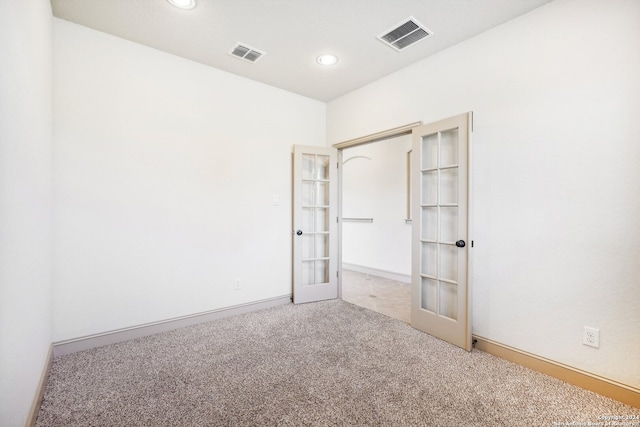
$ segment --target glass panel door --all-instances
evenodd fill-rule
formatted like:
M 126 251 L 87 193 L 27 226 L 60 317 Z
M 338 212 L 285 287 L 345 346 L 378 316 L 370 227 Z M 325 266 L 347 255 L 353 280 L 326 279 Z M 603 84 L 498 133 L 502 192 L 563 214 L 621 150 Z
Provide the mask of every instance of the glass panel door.
M 331 165 L 337 165 L 337 152 L 334 148 L 318 147 L 294 146 L 294 229 L 293 240 L 294 258 L 294 303 L 306 302 L 337 298 L 338 293 L 337 272 L 337 244 L 336 225 L 330 218 L 337 218 L 336 208 L 337 192 L 337 167 L 331 168 Z
M 422 269 L 421 274 L 424 281 L 430 288 L 422 290 L 421 308 L 434 314 L 456 320 L 458 287 L 457 278 L 457 248 L 454 243 L 457 239 L 458 197 L 458 129 L 454 128 L 421 137 L 422 152 L 420 170 L 422 184 L 421 189 L 421 231 Z
M 469 350 L 471 345 L 471 336 L 469 318 L 467 261 L 468 257 L 468 173 L 469 113 L 414 129 L 414 152 L 418 153 L 412 165 L 413 214 L 414 222 L 412 253 L 412 324 L 417 328 Z

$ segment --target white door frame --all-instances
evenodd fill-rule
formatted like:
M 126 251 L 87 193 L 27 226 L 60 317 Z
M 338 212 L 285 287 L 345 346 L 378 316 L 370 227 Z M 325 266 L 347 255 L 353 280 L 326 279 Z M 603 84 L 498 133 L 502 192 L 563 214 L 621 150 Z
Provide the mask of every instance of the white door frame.
M 339 168 L 338 173 L 338 231 L 338 258 L 337 265 L 339 274 L 338 277 L 338 298 L 342 299 L 342 235 L 343 213 L 342 209 L 343 205 L 343 150 L 345 149 L 394 138 L 397 137 L 411 134 L 413 129 L 424 124 L 421 122 L 416 122 L 390 129 L 365 136 L 341 142 L 333 145 L 338 151 L 337 155 Z

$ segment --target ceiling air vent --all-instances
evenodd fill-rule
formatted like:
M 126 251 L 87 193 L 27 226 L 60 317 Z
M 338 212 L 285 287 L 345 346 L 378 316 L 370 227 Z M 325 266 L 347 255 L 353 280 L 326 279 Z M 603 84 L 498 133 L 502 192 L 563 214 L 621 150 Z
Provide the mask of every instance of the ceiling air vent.
M 425 38 L 431 35 L 431 31 L 428 30 L 413 17 L 409 17 L 397 25 L 386 31 L 377 37 L 381 41 L 398 51 L 400 51 Z
M 243 43 L 238 42 L 229 52 L 229 54 L 236 57 L 252 63 L 257 62 L 260 58 L 266 54 L 265 52 L 255 49 Z

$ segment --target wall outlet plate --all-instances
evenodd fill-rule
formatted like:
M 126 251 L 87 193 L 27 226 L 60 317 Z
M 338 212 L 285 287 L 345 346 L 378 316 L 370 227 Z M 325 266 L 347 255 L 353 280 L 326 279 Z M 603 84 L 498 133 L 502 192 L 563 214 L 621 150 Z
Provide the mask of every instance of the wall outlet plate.
M 583 331 L 583 344 L 589 346 L 596 347 L 594 348 L 599 348 L 599 333 L 600 333 L 599 329 L 594 328 L 590 327 L 584 326 Z

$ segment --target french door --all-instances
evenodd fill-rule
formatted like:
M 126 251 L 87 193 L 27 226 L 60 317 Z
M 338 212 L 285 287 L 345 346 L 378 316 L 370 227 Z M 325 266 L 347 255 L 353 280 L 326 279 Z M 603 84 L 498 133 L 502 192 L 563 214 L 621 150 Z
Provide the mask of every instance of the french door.
M 411 324 L 418 329 L 470 351 L 471 347 L 471 335 L 468 267 L 469 263 L 469 152 L 471 112 L 458 116 L 412 129 L 413 137 L 411 175 L 413 232 L 412 239 L 412 271 Z
M 293 293 L 294 304 L 338 298 L 338 281 L 337 190 L 337 152 L 336 148 L 295 145 L 293 159 Z

